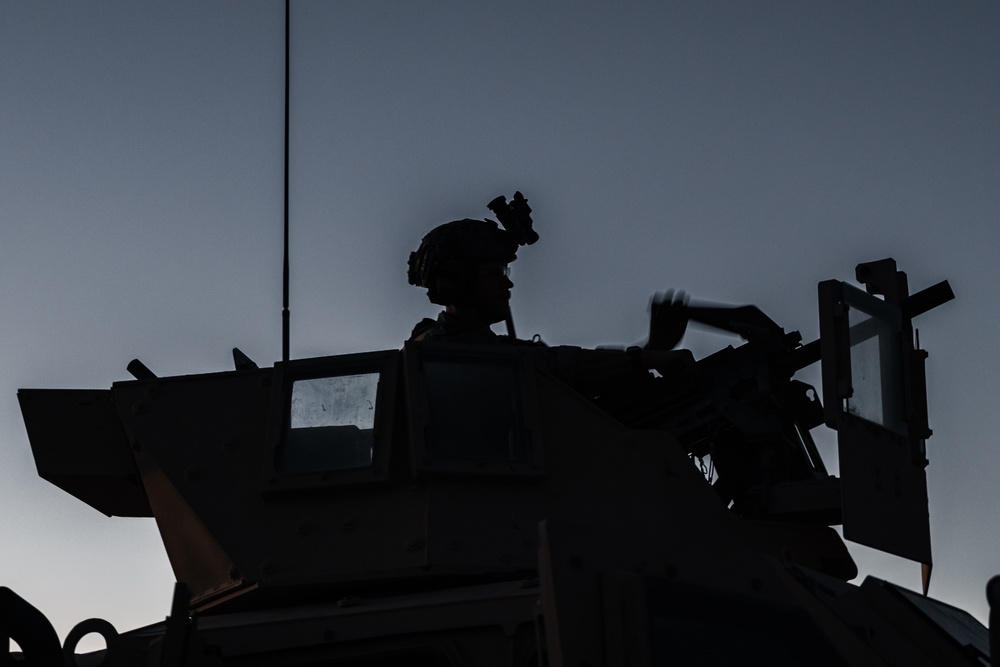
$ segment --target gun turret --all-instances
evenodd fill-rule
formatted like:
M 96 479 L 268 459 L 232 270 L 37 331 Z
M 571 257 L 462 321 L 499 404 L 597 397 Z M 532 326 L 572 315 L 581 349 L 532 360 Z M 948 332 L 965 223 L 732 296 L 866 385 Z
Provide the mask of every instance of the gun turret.
M 697 379 L 693 386 L 661 377 L 657 386 L 600 398 L 601 405 L 629 427 L 663 429 L 674 435 L 692 458 L 711 460 L 713 487 L 734 512 L 746 518 L 843 525 L 845 537 L 929 565 L 931 561 L 927 506 L 925 440 L 928 436 L 924 352 L 915 346 L 911 319 L 955 297 L 946 281 L 909 296 L 905 273 L 897 272 L 892 259 L 858 265 L 856 273 L 866 291 L 835 280 L 819 284 L 821 338 L 802 346 L 799 332 L 787 332 L 755 306 L 681 306 L 689 320 L 741 335 L 747 343 L 721 350 L 697 362 Z M 841 478 L 829 475 L 809 432 L 823 423 L 837 431 Z M 797 372 L 822 360 L 823 404 L 815 388 L 794 378 Z

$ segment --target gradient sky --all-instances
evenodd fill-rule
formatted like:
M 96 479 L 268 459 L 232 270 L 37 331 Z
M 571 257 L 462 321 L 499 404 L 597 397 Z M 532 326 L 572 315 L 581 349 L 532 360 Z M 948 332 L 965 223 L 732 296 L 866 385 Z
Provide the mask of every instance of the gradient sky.
M 454 218 L 487 216 L 486 201 L 520 188 L 530 200 L 541 242 L 523 251 L 513 268 L 513 311 L 521 336 L 537 333 L 551 344 L 633 344 L 645 336 L 647 300 L 654 291 L 677 287 L 704 301 L 757 305 L 786 329 L 817 337 L 816 282 L 852 278 L 856 263 L 893 256 L 916 291 L 948 278 L 959 298 L 916 320 L 928 359 L 931 428 L 929 486 L 935 565 L 931 594 L 986 619 L 985 582 L 1000 571 L 998 352 L 1000 264 L 1000 3 L 991 2 L 467 2 L 295 2 L 292 7 L 291 144 L 291 355 L 298 358 L 399 347 L 415 322 L 437 310 L 405 278 L 406 257 L 429 228 Z M 173 578 L 152 519 L 109 519 L 37 477 L 15 396 L 20 387 L 103 388 L 130 378 L 124 366 L 136 356 L 160 376 L 230 370 L 233 345 L 264 366 L 280 358 L 283 57 L 283 3 L 278 0 L 153 2 L 0 0 L 0 525 L 0 580 L 48 614 L 62 637 L 85 617 L 105 617 L 121 631 L 160 620 L 168 613 Z M 863 571 L 918 590 L 918 565 L 849 545 Z M 702 356 L 737 340 L 691 330 L 683 344 Z M 833 438 L 816 433 L 829 468 L 837 469 Z

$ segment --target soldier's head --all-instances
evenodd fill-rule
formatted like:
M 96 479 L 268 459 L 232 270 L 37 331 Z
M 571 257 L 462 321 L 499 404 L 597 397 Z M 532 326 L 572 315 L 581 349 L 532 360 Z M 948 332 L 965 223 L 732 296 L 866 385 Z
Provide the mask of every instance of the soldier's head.
M 499 228 L 494 221 L 464 219 L 447 223 L 434 229 L 423 238 L 419 248 L 409 256 L 408 275 L 410 284 L 426 288 L 430 302 L 445 306 L 448 310 L 490 324 L 502 321 L 507 315 L 511 288 L 513 284 L 509 279 L 507 265 L 515 259 L 518 243 L 508 232 Z

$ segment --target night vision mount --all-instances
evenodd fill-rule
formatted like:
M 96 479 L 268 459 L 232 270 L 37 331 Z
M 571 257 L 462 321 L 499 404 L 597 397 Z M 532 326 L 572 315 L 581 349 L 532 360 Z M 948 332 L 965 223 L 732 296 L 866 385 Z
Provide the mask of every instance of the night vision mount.
M 519 246 L 531 245 L 538 241 L 539 236 L 532 228 L 533 222 L 531 216 L 531 209 L 528 205 L 527 200 L 520 191 L 516 191 L 511 201 L 507 202 L 506 197 L 502 195 L 495 198 L 486 205 L 496 216 L 504 228 L 516 241 Z

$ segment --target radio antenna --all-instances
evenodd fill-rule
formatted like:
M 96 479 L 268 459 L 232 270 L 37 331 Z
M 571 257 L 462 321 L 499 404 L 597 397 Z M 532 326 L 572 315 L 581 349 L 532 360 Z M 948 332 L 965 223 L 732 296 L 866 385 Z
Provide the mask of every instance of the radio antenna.
M 284 196 L 283 209 L 284 217 L 283 274 L 282 345 L 282 362 L 289 362 L 290 334 L 289 287 L 289 46 L 290 0 L 285 0 L 284 73 Z

